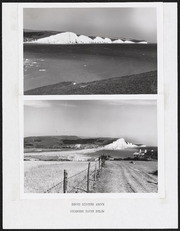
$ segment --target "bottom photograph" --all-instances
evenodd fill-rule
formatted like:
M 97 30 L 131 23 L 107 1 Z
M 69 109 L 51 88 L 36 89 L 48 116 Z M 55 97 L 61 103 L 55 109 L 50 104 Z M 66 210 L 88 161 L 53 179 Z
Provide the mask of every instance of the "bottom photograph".
M 157 100 L 121 100 L 25 100 L 24 103 L 24 175 L 24 193 L 158 193 L 158 156 L 157 133 Z

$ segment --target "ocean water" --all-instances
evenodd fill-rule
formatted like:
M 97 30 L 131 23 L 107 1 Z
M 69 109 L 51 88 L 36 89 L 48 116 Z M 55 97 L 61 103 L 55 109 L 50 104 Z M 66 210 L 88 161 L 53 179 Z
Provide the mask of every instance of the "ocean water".
M 134 74 L 157 70 L 157 44 L 103 44 L 73 45 L 53 45 L 31 44 L 24 44 L 24 90 L 29 90 L 34 88 L 66 81 L 72 81 L 78 83 L 83 82 L 87 82 L 115 77 L 119 77 Z

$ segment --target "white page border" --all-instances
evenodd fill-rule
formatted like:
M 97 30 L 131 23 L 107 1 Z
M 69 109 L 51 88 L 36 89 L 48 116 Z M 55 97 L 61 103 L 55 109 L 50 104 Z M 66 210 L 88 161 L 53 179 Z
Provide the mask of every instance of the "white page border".
M 164 110 L 165 114 L 164 121 L 164 132 L 165 138 L 164 147 L 165 193 L 164 198 L 122 198 L 116 199 L 106 198 L 105 214 L 71 214 L 69 213 L 70 203 L 75 199 L 41 200 L 25 200 L 20 198 L 20 192 L 19 188 L 20 184 L 20 169 L 19 126 L 19 102 L 21 95 L 17 93 L 19 88 L 18 81 L 19 77 L 18 73 L 19 67 L 17 57 L 19 57 L 18 39 L 18 26 L 16 20 L 18 16 L 18 3 L 3 4 L 3 196 L 3 228 L 9 229 L 14 228 L 18 229 L 37 228 L 62 228 L 77 228 L 81 229 L 86 228 L 178 228 L 177 197 L 177 97 L 177 23 L 177 4 L 173 3 L 169 3 L 163 4 L 164 12 L 164 42 L 163 46 L 164 54 L 163 78 L 164 94 Z M 92 201 L 101 201 L 98 197 Z M 87 199 L 79 199 L 81 201 L 87 201 Z

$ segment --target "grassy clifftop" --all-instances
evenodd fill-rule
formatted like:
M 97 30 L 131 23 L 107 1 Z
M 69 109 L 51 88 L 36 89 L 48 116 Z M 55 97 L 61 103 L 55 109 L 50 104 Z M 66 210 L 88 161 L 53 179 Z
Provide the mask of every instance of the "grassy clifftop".
M 38 31 L 24 30 L 23 35 L 24 42 L 31 41 L 46 37 L 60 33 L 57 31 Z
M 74 85 L 74 83 L 72 82 L 63 82 L 55 84 L 37 88 L 31 90 L 25 91 L 25 95 L 58 95 L 89 94 L 156 94 L 157 92 L 157 71 L 150 71 L 150 72 L 120 77 L 111 78 L 97 81 L 94 81 L 86 83 L 79 83 Z

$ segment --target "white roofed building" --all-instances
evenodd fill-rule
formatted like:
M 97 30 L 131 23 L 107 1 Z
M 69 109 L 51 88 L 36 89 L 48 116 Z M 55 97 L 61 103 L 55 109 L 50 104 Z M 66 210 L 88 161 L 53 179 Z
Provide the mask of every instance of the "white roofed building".
M 143 152 L 140 148 L 139 152 L 137 152 L 133 153 L 134 158 L 136 158 L 140 159 L 144 158 L 145 154 L 147 153 L 147 149 L 143 150 Z

